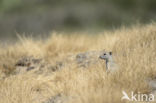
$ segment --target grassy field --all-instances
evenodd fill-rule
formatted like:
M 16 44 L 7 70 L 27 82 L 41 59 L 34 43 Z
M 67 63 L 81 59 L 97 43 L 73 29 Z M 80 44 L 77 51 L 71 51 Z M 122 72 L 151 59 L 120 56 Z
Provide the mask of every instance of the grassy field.
M 128 93 L 132 92 L 131 91 L 143 93 L 149 93 L 151 90 L 145 80 L 150 77 L 153 78 L 156 76 L 156 23 L 151 24 L 142 26 L 143 25 L 136 25 L 129 28 L 123 27 L 117 30 L 111 31 L 106 31 L 102 33 L 95 35 L 89 35 L 85 33 L 77 33 L 70 35 L 66 35 L 62 34 L 54 33 L 50 37 L 45 40 L 36 40 L 32 38 L 19 37 L 19 41 L 16 42 L 16 44 L 1 46 L 0 49 L 0 103 L 42 103 L 51 97 L 60 94 L 70 98 L 66 103 L 128 103 L 128 101 L 121 101 L 122 93 L 122 89 Z M 33 72 L 28 72 L 23 74 L 15 75 L 12 74 L 12 71 L 14 71 L 16 62 L 23 56 L 32 56 L 36 58 L 43 58 L 43 60 L 49 63 L 54 63 L 58 60 L 61 60 L 68 55 L 74 55 L 78 53 L 96 50 L 97 52 L 104 49 L 108 51 L 112 51 L 118 65 L 120 69 L 113 74 L 107 74 L 103 62 L 96 65 L 94 65 L 87 69 L 81 69 L 77 68 L 71 63 L 70 67 L 62 68 L 64 69 L 54 72 L 37 74 Z

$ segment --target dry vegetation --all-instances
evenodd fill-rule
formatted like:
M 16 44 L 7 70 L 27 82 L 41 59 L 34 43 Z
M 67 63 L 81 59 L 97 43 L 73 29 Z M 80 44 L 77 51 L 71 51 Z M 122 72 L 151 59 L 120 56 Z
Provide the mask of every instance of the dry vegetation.
M 31 38 L 21 38 L 16 44 L 5 46 L 6 47 L 1 46 L 0 49 L 0 103 L 41 103 L 51 97 L 61 93 L 68 97 L 72 97 L 68 101 L 68 103 L 124 103 L 129 101 L 121 101 L 122 93 L 121 91 L 124 90 L 127 92 L 133 91 L 137 92 L 146 93 L 150 92 L 150 89 L 147 84 L 145 80 L 149 77 L 155 78 L 156 74 L 156 24 L 152 24 L 144 26 L 137 25 L 130 28 L 122 28 L 118 30 L 114 31 L 109 31 L 96 35 L 92 36 L 88 35 L 82 33 L 78 35 L 66 35 L 54 33 L 51 37 L 46 40 L 34 40 Z M 113 74 L 107 74 L 105 70 L 105 66 L 101 63 L 93 66 L 87 69 L 78 69 L 72 64 L 67 68 L 55 72 L 47 73 L 49 74 L 44 73 L 39 75 L 32 72 L 28 72 L 24 74 L 18 75 L 12 75 L 11 73 L 15 68 L 15 64 L 21 57 L 26 56 L 33 56 L 38 58 L 42 58 L 50 63 L 52 63 L 63 58 L 68 55 L 72 55 L 77 53 L 95 50 L 104 50 L 112 51 L 115 56 L 117 62 L 120 67 L 120 70 Z

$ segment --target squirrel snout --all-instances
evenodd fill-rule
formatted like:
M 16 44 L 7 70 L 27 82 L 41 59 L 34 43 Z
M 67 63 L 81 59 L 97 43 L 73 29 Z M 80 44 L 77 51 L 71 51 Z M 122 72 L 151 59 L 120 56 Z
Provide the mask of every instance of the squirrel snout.
M 99 56 L 100 59 L 105 59 L 101 56 Z

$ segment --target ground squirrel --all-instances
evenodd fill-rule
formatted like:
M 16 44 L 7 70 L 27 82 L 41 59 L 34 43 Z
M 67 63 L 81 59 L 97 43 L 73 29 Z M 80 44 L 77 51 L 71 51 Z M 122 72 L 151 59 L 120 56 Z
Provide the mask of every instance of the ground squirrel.
M 118 67 L 116 63 L 114 61 L 112 56 L 112 52 L 106 52 L 102 53 L 99 57 L 100 59 L 104 59 L 106 62 L 106 70 L 107 72 L 111 72 L 115 71 Z

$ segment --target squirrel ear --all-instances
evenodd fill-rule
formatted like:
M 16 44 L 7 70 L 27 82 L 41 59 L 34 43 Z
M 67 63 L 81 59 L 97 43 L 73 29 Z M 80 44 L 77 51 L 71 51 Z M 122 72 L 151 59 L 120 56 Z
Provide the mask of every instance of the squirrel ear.
M 109 52 L 110 55 L 112 55 L 112 52 Z

